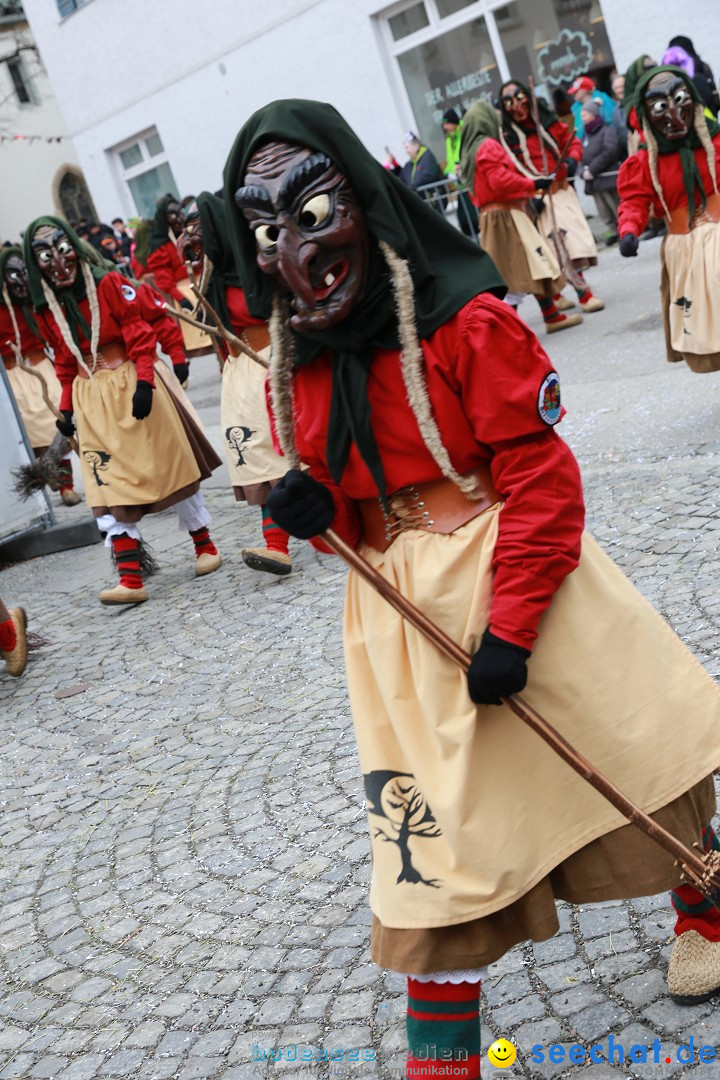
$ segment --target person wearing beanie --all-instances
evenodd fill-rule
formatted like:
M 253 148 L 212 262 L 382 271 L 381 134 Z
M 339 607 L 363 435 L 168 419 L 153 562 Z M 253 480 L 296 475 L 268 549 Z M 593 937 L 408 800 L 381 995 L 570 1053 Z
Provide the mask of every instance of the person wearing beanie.
M 575 121 L 575 132 L 581 140 L 584 134 L 584 126 L 580 112 L 583 105 L 591 101 L 599 105 L 604 121 L 608 124 L 612 123 L 615 104 L 611 97 L 597 88 L 593 79 L 586 74 L 575 79 L 569 89 L 568 93 L 574 100 L 572 110 Z
M 668 233 L 661 246 L 661 299 L 667 358 L 671 363 L 684 360 L 693 371 L 703 373 L 720 369 L 720 317 L 715 284 L 720 276 L 720 125 L 705 116 L 703 103 L 693 81 L 685 71 L 674 66 L 662 65 L 646 70 L 637 83 L 634 106 L 646 145 L 623 163 L 618 176 L 620 253 L 627 258 L 637 255 L 639 238 L 647 225 L 649 213 L 666 219 Z
M 67 438 L 77 432 L 86 498 L 113 554 L 120 583 L 99 593 L 103 605 L 139 604 L 148 599 L 142 575 L 150 569 L 144 556 L 138 524 L 144 515 L 174 506 L 181 529 L 190 533 L 195 555 L 195 577 L 217 570 L 223 561 L 208 532 L 210 519 L 199 485 L 222 463 L 196 421 L 163 377 L 156 378 L 158 334 L 149 313 L 158 306 L 147 287 L 97 265 L 67 222 L 55 216 L 42 216 L 29 225 L 23 237 L 31 298 L 41 334 L 53 347 L 57 374 L 62 387 L 58 428 Z
M 466 181 L 460 176 L 460 154 L 463 125 L 464 121 L 455 108 L 449 108 L 443 113 L 442 122 L 442 128 L 445 135 L 445 163 L 443 169 L 444 176 L 458 187 L 457 209 L 458 223 L 465 236 L 476 237 L 478 232 L 477 217 L 468 191 Z
M 320 102 L 282 99 L 251 115 L 235 139 L 224 170 L 228 230 L 249 312 L 270 322 L 272 411 L 289 471 L 267 500 L 274 521 L 324 551 L 323 532 L 330 527 L 473 657 L 466 672 L 456 666 L 351 569 L 348 575 L 344 621 L 345 661 L 372 845 L 372 957 L 380 965 L 408 976 L 407 1077 L 480 1077 L 480 994 L 487 967 L 520 941 L 550 939 L 558 930 L 556 898 L 578 903 L 656 893 L 681 881 L 675 862 L 626 821 L 501 702 L 526 687 L 529 700 L 626 793 L 690 844 L 699 840 L 716 804 L 711 772 L 720 762 L 720 692 L 675 634 L 583 530 L 584 512 L 580 473 L 571 451 L 555 429 L 563 414 L 558 378 L 534 334 L 501 298 L 504 289 L 489 257 L 415 197 L 376 161 L 334 108 Z
M 582 105 L 581 114 L 585 131 L 582 141 L 583 155 L 581 165 L 581 174 L 587 194 L 593 195 L 598 214 L 607 226 L 605 242 L 608 246 L 618 241 L 617 224 L 617 209 L 620 201 L 617 192 L 617 171 L 619 167 L 619 148 L 617 134 L 613 125 L 604 123 L 598 103 L 589 101 Z

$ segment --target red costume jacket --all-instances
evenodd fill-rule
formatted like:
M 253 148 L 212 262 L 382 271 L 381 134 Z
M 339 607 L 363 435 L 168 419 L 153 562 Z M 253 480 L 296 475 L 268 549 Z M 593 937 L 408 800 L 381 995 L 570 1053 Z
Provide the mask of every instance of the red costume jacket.
M 154 274 L 157 287 L 177 301 L 183 300 L 183 294 L 176 288 L 176 283 L 187 278 L 187 270 L 178 253 L 175 244 L 169 240 L 150 254 L 145 267 L 145 272 Z
M 514 200 L 530 198 L 536 190 L 534 181 L 520 173 L 501 144 L 492 138 L 486 138 L 477 151 L 475 162 L 474 189 L 470 197 L 476 207 L 481 208 L 491 202 L 509 202 Z
M 620 168 L 617 186 L 621 201 L 618 212 L 618 230 L 621 236 L 631 233 L 638 237 L 647 227 L 650 214 L 659 219 L 665 218 L 665 211 L 653 186 L 649 166 L 648 151 L 642 148 L 623 162 Z M 679 153 L 658 154 L 657 170 L 665 201 L 670 212 L 688 204 Z M 693 150 L 706 195 L 713 194 L 714 190 L 705 152 L 703 147 Z M 720 133 L 713 138 L 716 155 L 716 177 L 720 188 Z M 696 205 L 700 202 L 696 194 Z
M 4 304 L 0 303 L 0 352 L 6 365 L 12 367 L 15 363 L 15 354 L 8 342 L 15 343 L 15 333 L 10 312 Z M 32 350 L 44 351 L 45 343 L 29 328 L 22 309 L 14 304 L 14 312 L 20 335 L 20 346 L 24 357 Z
M 566 575 L 577 566 L 585 511 L 579 471 L 571 450 L 541 416 L 540 406 L 552 365 L 532 332 L 505 304 L 488 294 L 478 295 L 423 343 L 428 390 L 441 436 L 456 469 L 463 474 L 488 462 L 494 484 L 505 500 L 499 516 L 499 534 L 494 554 L 494 585 L 489 629 L 506 640 L 530 649 L 537 635 L 537 623 Z M 331 480 L 326 463 L 326 443 L 332 384 L 332 362 L 329 353 L 295 370 L 293 388 L 298 452 L 315 477 L 332 490 L 337 512 L 332 526 L 354 547 L 361 539 L 359 517 L 353 501 L 376 497 L 378 491 L 356 447 L 352 445 L 340 486 Z M 408 485 L 440 478 L 440 470 L 426 447 L 409 406 L 397 350 L 375 350 L 367 384 L 374 430 L 390 493 Z
M 553 139 L 564 158 L 570 158 L 580 162 L 582 158 L 582 144 L 575 135 L 567 146 L 571 131 L 563 121 L 556 120 L 545 129 Z M 527 148 L 531 160 L 540 175 L 545 175 L 541 144 L 534 127 L 530 130 L 526 130 Z M 562 162 L 557 162 L 555 153 L 548 144 L 544 143 L 547 160 L 547 169 L 548 173 L 556 172 L 556 179 L 563 182 L 567 177 L 567 166 Z M 519 143 L 511 148 L 518 161 L 525 164 Z
M 249 312 L 242 288 L 235 286 L 228 286 L 225 291 L 226 302 L 231 319 L 232 328 L 235 333 L 240 334 L 246 327 L 263 325 L 264 321 L 253 317 Z
M 146 381 L 154 386 L 154 366 L 157 356 L 156 348 L 159 340 L 157 329 L 159 319 L 153 317 L 158 308 L 152 293 L 145 285 L 133 286 L 117 272 L 109 272 L 99 281 L 97 288 L 100 310 L 100 325 L 99 348 L 114 343 L 125 347 L 128 359 L 136 364 L 138 378 Z M 78 373 L 77 361 L 65 343 L 53 315 L 46 310 L 38 314 L 38 325 L 54 349 L 56 374 L 62 386 L 60 410 L 72 411 L 72 384 Z M 91 319 L 88 299 L 84 299 L 78 305 L 89 327 Z M 90 341 L 79 330 L 81 351 L 85 357 L 90 355 Z M 163 315 L 163 320 L 169 321 L 168 315 Z

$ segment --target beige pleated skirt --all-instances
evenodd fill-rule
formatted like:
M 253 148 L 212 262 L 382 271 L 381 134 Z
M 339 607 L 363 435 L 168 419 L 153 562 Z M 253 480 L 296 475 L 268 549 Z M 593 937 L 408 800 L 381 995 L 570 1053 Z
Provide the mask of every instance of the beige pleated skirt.
M 44 401 L 40 380 L 16 364 L 7 369 L 8 378 L 32 448 L 46 448 L 51 444 L 57 432 L 55 425 L 55 416 Z M 47 385 L 50 399 L 56 407 L 59 407 L 61 387 L 53 366 L 49 358 L 45 358 L 38 363 L 31 366 L 42 375 Z
M 185 350 L 188 355 L 203 355 L 213 352 L 213 347 L 211 337 L 203 331 L 179 319 L 178 324 L 182 332 Z M 194 306 L 197 302 L 197 298 L 192 290 L 189 279 L 185 279 L 176 283 L 176 287 Z M 177 302 L 173 298 L 172 303 L 176 310 L 182 310 Z M 188 311 L 183 314 L 190 314 Z
M 224 440 L 227 465 L 236 499 L 254 504 L 263 504 L 273 484 L 288 471 L 287 461 L 274 450 L 266 402 L 265 390 L 266 370 L 242 352 L 238 357 L 228 357 L 223 368 L 221 395 L 221 427 Z M 264 357 L 270 355 L 267 347 L 259 354 Z
M 594 238 L 584 214 L 578 198 L 573 188 L 569 186 L 558 190 L 551 198 L 557 227 L 561 234 L 570 259 L 575 269 L 581 270 L 597 264 L 597 250 Z M 548 199 L 545 199 L 546 205 L 537 220 L 537 227 L 554 252 L 552 218 Z
M 551 296 L 561 291 L 566 284 L 550 244 L 539 233 L 526 213 L 519 209 L 495 210 L 481 211 L 480 224 L 482 246 L 492 258 L 509 290 L 515 293 L 531 293 L 543 296 Z
M 668 361 L 684 360 L 694 372 L 705 373 L 720 369 L 720 223 L 708 222 L 695 226 L 688 234 L 671 234 L 664 237 L 661 249 L 661 298 Z
M 421 930 L 469 923 L 508 909 L 577 852 L 625 824 L 621 816 L 506 707 L 476 707 L 467 695 L 466 677 L 351 570 L 347 587 L 345 642 L 348 683 L 367 802 L 373 861 L 370 904 L 383 930 Z M 542 620 L 524 695 L 582 753 L 649 814 L 665 807 L 703 780 L 720 762 L 720 691 L 670 628 L 587 534 L 579 567 L 564 582 Z M 451 535 L 403 533 L 384 554 L 365 547 L 364 554 L 385 577 L 467 651 L 476 649 L 487 623 L 492 589 L 492 560 L 501 510 L 497 504 Z M 635 875 L 637 896 L 656 889 L 657 873 L 644 877 L 642 865 Z
M 97 370 L 91 378 L 76 377 L 73 386 L 73 401 L 86 499 L 97 517 L 111 511 L 119 521 L 136 522 L 145 514 L 159 511 L 195 493 L 201 480 L 209 476 L 221 461 L 208 441 L 160 377 L 156 381 L 151 412 L 143 421 L 132 418 L 132 399 L 137 383 L 136 366 L 127 360 L 114 370 Z

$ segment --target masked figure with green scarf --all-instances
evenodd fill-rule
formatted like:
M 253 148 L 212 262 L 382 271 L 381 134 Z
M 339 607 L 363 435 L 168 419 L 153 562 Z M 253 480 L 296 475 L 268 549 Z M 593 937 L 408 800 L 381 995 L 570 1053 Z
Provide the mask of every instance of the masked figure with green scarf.
M 638 81 L 635 92 L 635 108 L 646 146 L 623 163 L 617 181 L 621 200 L 618 215 L 621 254 L 627 258 L 637 254 L 639 237 L 648 223 L 649 212 L 666 220 L 668 231 L 661 248 L 661 298 L 668 361 L 685 361 L 694 372 L 708 372 L 720 369 L 720 315 L 716 287 L 720 271 L 720 196 L 717 189 L 720 172 L 720 126 L 705 117 L 702 102 L 692 81 L 682 69 L 665 64 L 646 71 Z
M 242 548 L 243 562 L 253 569 L 283 576 L 291 573 L 292 565 L 288 550 L 289 535 L 273 521 L 265 504 L 272 489 L 285 473 L 287 464 L 274 447 L 266 404 L 264 368 L 243 352 L 231 352 L 224 339 L 219 344 L 225 358 L 222 369 L 221 430 L 224 437 L 226 460 L 236 500 L 261 508 L 263 546 Z M 202 192 L 186 208 L 184 230 L 178 240 L 178 251 L 182 260 L 190 264 L 200 289 L 225 327 L 230 330 L 263 357 L 269 355 L 269 331 L 265 320 L 253 318 L 248 311 L 229 241 L 223 201 L 209 192 Z
M 25 231 L 24 246 L 31 296 L 41 334 L 54 350 L 57 375 L 62 387 L 58 428 L 66 437 L 77 431 L 86 498 L 112 551 L 121 576 L 119 584 L 100 593 L 101 604 L 137 604 L 148 599 L 142 579 L 139 521 L 144 515 L 174 505 L 181 528 L 190 532 L 196 553 L 195 573 L 200 576 L 218 568 L 221 558 L 209 536 L 210 517 L 198 486 L 221 462 L 199 427 L 163 378 L 156 378 L 158 334 L 152 323 L 158 297 L 141 284 L 132 284 L 118 273 L 94 264 L 66 220 L 48 215 L 37 219 Z
M 558 378 L 533 333 L 497 295 L 500 284 L 491 260 L 380 167 L 331 105 L 295 100 L 274 102 L 253 115 L 238 135 L 225 168 L 225 204 L 242 286 L 252 315 L 270 318 L 272 402 L 276 428 L 291 469 L 267 500 L 274 519 L 291 533 L 323 548 L 322 531 L 330 526 L 473 657 L 465 675 L 352 571 L 348 576 L 344 625 L 346 667 L 372 843 L 372 955 L 379 964 L 408 975 L 408 1077 L 428 1076 L 452 1059 L 454 1075 L 476 1079 L 480 1071 L 479 989 L 484 967 L 522 940 L 545 940 L 557 931 L 556 898 L 579 902 L 654 893 L 679 882 L 678 870 L 515 718 L 500 699 L 527 686 L 529 699 L 639 803 L 690 842 L 698 839 L 716 804 L 710 770 L 720 762 L 720 695 L 697 662 L 583 530 L 583 496 L 577 463 L 554 427 L 562 416 Z M 680 719 L 697 715 L 691 741 Z

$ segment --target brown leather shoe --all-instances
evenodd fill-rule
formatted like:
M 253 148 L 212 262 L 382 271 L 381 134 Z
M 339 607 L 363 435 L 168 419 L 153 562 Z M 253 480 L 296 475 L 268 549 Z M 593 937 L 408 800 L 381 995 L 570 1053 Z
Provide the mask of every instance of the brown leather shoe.
M 546 322 L 545 326 L 547 333 L 555 333 L 581 323 L 583 319 L 581 314 L 573 314 L 571 315 L 563 315 L 561 319 L 556 320 L 552 322 Z
M 101 604 L 109 606 L 132 604 L 138 604 L 147 601 L 149 597 L 143 585 L 140 589 L 132 589 L 120 584 L 113 587 L 102 590 L 99 596 Z
M 9 609 L 9 614 L 14 624 L 16 635 L 16 645 L 12 651 L 2 653 L 8 673 L 15 678 L 22 675 L 26 667 L 27 661 L 27 636 L 26 632 L 27 620 L 25 610 L 19 607 Z
M 66 489 L 60 493 L 62 502 L 67 506 L 74 506 L 79 504 L 82 500 L 81 495 L 73 489 Z
M 195 572 L 195 576 L 203 576 L 211 573 L 218 569 L 222 563 L 222 557 L 220 553 L 210 554 L 206 552 L 202 554 L 196 559 Z
M 253 570 L 266 572 L 281 576 L 289 575 L 293 569 L 290 556 L 284 553 L 265 548 L 244 548 L 241 552 L 241 556 L 244 562 Z

